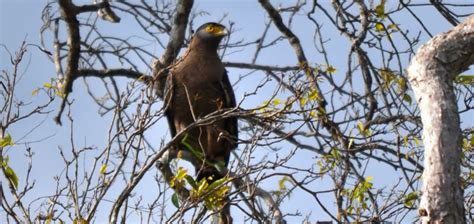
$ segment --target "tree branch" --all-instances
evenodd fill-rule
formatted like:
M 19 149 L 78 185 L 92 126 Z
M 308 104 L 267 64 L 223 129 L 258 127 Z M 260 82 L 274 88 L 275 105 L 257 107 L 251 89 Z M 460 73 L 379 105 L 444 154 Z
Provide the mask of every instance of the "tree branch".
M 64 83 L 64 98 L 61 103 L 58 114 L 55 118 L 56 123 L 61 124 L 61 116 L 64 110 L 69 93 L 72 91 L 74 75 L 77 71 L 79 62 L 80 54 L 80 40 L 79 23 L 76 17 L 79 11 L 78 11 L 77 7 L 73 4 L 71 0 L 60 0 L 58 1 L 61 11 L 61 15 L 65 20 L 67 24 L 68 30 L 68 39 L 67 43 L 69 49 L 67 58 L 65 75 L 64 80 L 60 80 Z
M 287 37 L 289 42 L 294 49 L 298 59 L 298 62 L 302 65 L 305 63 L 307 63 L 307 59 L 304 53 L 304 51 L 297 36 L 284 24 L 281 16 L 277 10 L 266 0 L 259 0 L 259 2 L 262 6 L 267 12 L 277 28 Z
M 245 63 L 233 62 L 223 62 L 224 66 L 226 67 L 230 67 L 246 69 L 251 69 L 268 71 L 281 72 L 296 71 L 301 69 L 300 67 L 296 66 L 290 66 L 282 67 L 274 66 L 262 65 Z
M 136 71 L 131 69 L 109 69 L 105 70 L 87 69 L 79 69 L 74 77 L 74 79 L 76 79 L 80 77 L 96 77 L 100 78 L 111 77 L 115 77 L 120 76 L 128 78 L 135 79 L 142 81 L 146 83 L 150 82 L 152 80 L 151 76 L 147 76 L 142 73 Z
M 171 32 L 170 39 L 167 45 L 165 52 L 160 59 L 154 62 L 153 66 L 153 76 L 156 82 L 155 88 L 159 97 L 163 97 L 164 86 L 167 74 L 166 69 L 176 58 L 181 48 L 184 41 L 186 30 L 187 25 L 189 18 L 190 13 L 193 5 L 193 0 L 179 0 L 176 7 L 176 13 L 173 20 L 173 26 Z
M 436 36 L 420 48 L 407 69 L 410 83 L 413 89 L 420 109 L 423 126 L 423 141 L 425 149 L 422 195 L 418 211 L 422 223 L 465 223 L 463 199 L 463 191 L 460 185 L 461 163 L 461 151 L 462 137 L 460 127 L 460 121 L 453 84 L 453 80 L 459 73 L 468 69 L 469 65 L 474 64 L 474 16 L 470 16 L 466 21 L 457 26 L 449 32 Z
M 58 0 L 62 16 L 65 20 L 68 28 L 68 41 L 67 39 L 68 51 L 65 75 L 64 80 L 59 80 L 63 85 L 64 98 L 62 100 L 57 116 L 54 118 L 57 124 L 61 125 L 61 116 L 64 110 L 68 96 L 72 92 L 73 82 L 76 78 L 80 56 L 81 46 L 81 40 L 79 26 L 79 22 L 77 19 L 77 15 L 81 13 L 95 11 L 99 11 L 103 10 L 102 17 L 107 20 L 113 22 L 119 22 L 120 18 L 113 13 L 107 0 L 105 0 L 100 3 L 96 4 L 77 6 L 70 0 Z M 56 60 L 55 63 L 60 64 L 60 61 Z

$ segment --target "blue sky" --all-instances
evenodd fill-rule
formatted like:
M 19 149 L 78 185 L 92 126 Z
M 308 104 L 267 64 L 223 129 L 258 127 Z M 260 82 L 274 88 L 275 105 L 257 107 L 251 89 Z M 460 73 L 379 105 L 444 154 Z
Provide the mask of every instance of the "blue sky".
M 27 196 L 33 198 L 48 195 L 42 192 L 50 192 L 53 185 L 53 177 L 61 172 L 64 166 L 58 154 L 58 146 L 69 147 L 69 123 L 58 127 L 52 120 L 57 112 L 53 111 L 49 116 L 39 116 L 34 119 L 20 123 L 9 130 L 14 139 L 19 139 L 18 147 L 12 148 L 7 153 L 10 157 L 11 165 L 21 178 L 25 173 L 25 162 L 24 151 L 26 147 L 32 147 L 35 154 L 33 174 L 37 181 L 37 191 Z M 39 32 L 42 22 L 40 13 L 46 1 L 24 0 L 0 0 L 0 44 L 7 46 L 11 53 L 17 50 L 23 40 L 31 44 L 40 45 Z M 195 21 L 196 26 L 205 22 L 218 20 L 225 15 L 223 24 L 233 21 L 238 31 L 230 40 L 237 40 L 244 38 L 248 40 L 253 40 L 261 36 L 264 25 L 263 21 L 269 21 L 265 13 L 255 0 L 233 1 L 227 2 L 215 0 L 213 1 L 195 1 L 194 10 L 205 10 L 210 14 L 198 17 Z M 74 101 L 71 112 L 74 118 L 75 132 L 75 144 L 79 147 L 92 145 L 101 148 L 106 142 L 105 136 L 109 127 L 110 116 L 101 117 L 97 113 L 98 109 L 87 94 L 82 79 L 78 79 L 71 97 Z M 21 74 L 25 77 L 21 79 L 16 97 L 34 103 L 43 100 L 40 96 L 32 96 L 31 92 L 56 76 L 54 66 L 43 53 L 34 47 L 30 47 Z M 263 52 L 257 63 L 269 65 L 295 65 L 296 59 L 288 43 L 281 43 L 279 47 Z M 322 56 L 316 53 L 312 42 L 314 26 L 303 22 L 303 18 L 297 17 L 294 23 L 293 31 L 300 37 L 303 46 L 307 51 L 307 56 L 309 60 L 316 63 L 323 60 Z M 286 212 L 299 212 L 310 215 L 312 221 L 328 219 L 314 203 L 306 204 L 307 196 L 296 194 L 291 202 L 281 207 Z M 452 26 L 441 19 L 437 12 L 429 11 L 420 8 L 417 13 L 427 25 L 432 33 L 436 34 L 447 30 Z M 343 58 L 349 48 L 346 40 L 336 31 L 330 31 L 330 23 L 325 37 L 331 40 L 326 47 L 332 52 L 342 52 Z M 110 34 L 127 36 L 135 32 L 131 18 L 122 17 L 122 22 L 118 24 L 105 24 L 104 27 Z M 254 74 L 244 82 L 235 87 L 237 99 L 240 99 L 245 92 L 253 90 L 255 84 L 265 77 L 261 74 Z M 223 61 L 250 62 L 255 49 L 251 48 L 245 49 L 225 56 Z M 292 162 L 313 164 L 314 154 L 307 152 L 300 152 Z M 397 21 L 403 28 L 419 30 L 418 25 L 414 23 L 412 18 L 400 16 Z M 10 69 L 9 59 L 4 49 L 0 49 L 0 69 Z M 150 131 L 158 136 L 167 135 L 166 123 L 162 122 L 158 124 Z M 345 60 L 338 60 L 338 54 L 330 54 L 330 60 L 336 68 L 345 68 Z M 236 81 L 239 75 L 247 74 L 248 70 L 228 69 L 231 81 Z M 262 102 L 266 97 L 251 98 L 242 105 L 249 108 Z M 367 175 L 371 175 L 379 180 L 384 178 L 384 170 L 368 170 Z M 28 136 L 22 141 L 21 138 L 33 127 L 41 123 L 41 127 Z M 137 191 L 146 190 L 153 181 L 146 181 L 139 185 Z M 103 91 L 101 84 L 96 84 L 91 78 L 91 87 Z M 268 190 L 276 190 L 277 186 L 270 183 L 264 187 Z M 269 35 L 275 37 L 280 34 L 273 27 Z M 378 183 L 382 186 L 393 181 L 385 179 Z M 472 119 L 463 119 L 464 124 L 472 125 Z M 319 183 L 314 183 L 316 189 L 320 185 L 324 186 L 326 179 Z M 428 39 L 427 34 L 422 34 L 422 43 Z M 58 101 L 50 108 L 54 110 L 58 108 Z M 161 50 L 155 46 L 157 57 Z M 321 196 L 325 200 L 331 200 L 331 195 L 327 197 Z M 104 221 L 103 217 L 97 220 L 99 224 Z M 303 218 L 299 217 L 293 219 L 300 222 Z M 471 111 L 464 118 L 473 115 Z M 84 159 L 83 164 L 91 162 Z M 323 21 L 326 17 L 320 16 Z M 51 42 L 46 44 L 51 47 Z M 144 65 L 143 71 L 147 70 Z M 280 52 L 291 52 L 284 54 Z

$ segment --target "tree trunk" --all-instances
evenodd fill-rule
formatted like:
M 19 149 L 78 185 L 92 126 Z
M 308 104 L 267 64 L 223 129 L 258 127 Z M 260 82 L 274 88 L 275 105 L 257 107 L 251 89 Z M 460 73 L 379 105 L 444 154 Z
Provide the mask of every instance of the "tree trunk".
M 407 69 L 409 80 L 414 92 L 420 110 L 423 125 L 424 165 L 422 195 L 418 212 L 420 216 L 421 223 L 466 223 L 463 202 L 463 191 L 460 186 L 460 169 L 462 136 L 461 135 L 459 114 L 453 86 L 453 80 L 455 76 L 468 69 L 469 65 L 474 64 L 474 16 L 470 16 L 467 20 L 448 32 L 436 36 L 420 48 Z

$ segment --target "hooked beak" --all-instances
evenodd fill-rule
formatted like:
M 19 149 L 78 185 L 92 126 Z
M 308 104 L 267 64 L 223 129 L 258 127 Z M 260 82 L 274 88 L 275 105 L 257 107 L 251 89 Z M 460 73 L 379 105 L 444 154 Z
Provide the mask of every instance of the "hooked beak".
M 227 36 L 228 34 L 228 32 L 226 28 L 221 28 L 216 32 L 214 34 L 215 36 L 219 36 L 219 37 L 223 36 Z

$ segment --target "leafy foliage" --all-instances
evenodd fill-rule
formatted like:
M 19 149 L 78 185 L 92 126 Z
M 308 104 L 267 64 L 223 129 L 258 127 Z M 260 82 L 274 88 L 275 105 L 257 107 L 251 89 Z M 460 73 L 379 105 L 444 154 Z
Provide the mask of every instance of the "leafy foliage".
M 18 189 L 19 179 L 15 172 L 14 171 L 9 165 L 9 159 L 8 157 L 4 158 L 3 156 L 0 156 L 0 160 L 2 169 L 5 176 L 10 183 L 17 189 Z

